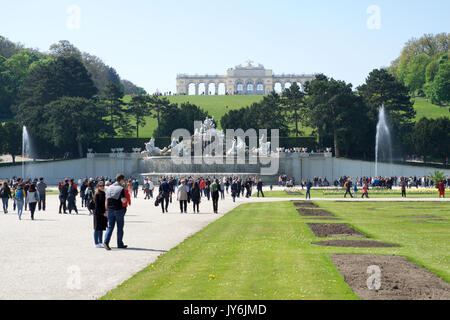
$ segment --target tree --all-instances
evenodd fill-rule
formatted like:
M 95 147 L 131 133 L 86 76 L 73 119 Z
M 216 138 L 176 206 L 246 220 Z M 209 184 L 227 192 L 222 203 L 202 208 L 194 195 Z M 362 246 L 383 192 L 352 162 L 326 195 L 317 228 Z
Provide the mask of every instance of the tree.
M 425 54 L 421 54 L 412 58 L 408 64 L 405 77 L 405 84 L 412 92 L 416 92 L 422 89 L 426 82 L 426 71 L 428 64 L 433 60 Z
M 123 99 L 124 95 L 121 86 L 113 83 L 109 83 L 106 87 L 104 95 L 102 101 L 105 105 L 108 111 L 109 121 L 109 125 L 114 131 L 125 136 L 130 135 L 134 128 L 130 125 L 130 120 L 128 117 L 128 115 L 124 109 L 124 104 Z
M 416 124 L 414 128 L 413 139 L 415 152 L 424 156 L 424 158 L 431 157 L 439 158 L 444 160 L 450 153 L 450 118 L 446 117 L 440 117 L 442 118 L 435 119 L 421 118 Z
M 77 48 L 68 41 L 66 40 L 62 40 L 50 46 L 50 55 L 56 57 L 74 57 L 81 61 L 82 59 L 82 55 L 79 49 Z
M 172 133 L 177 129 L 185 129 L 190 132 L 194 133 L 194 121 L 203 121 L 206 117 L 210 117 L 208 113 L 197 106 L 189 103 L 184 103 L 179 107 L 175 104 L 169 104 L 161 110 L 160 119 L 160 124 L 157 129 L 154 133 L 154 136 L 159 137 L 171 137 Z
M 304 123 L 305 122 L 304 115 L 306 114 L 305 109 L 304 93 L 300 89 L 297 83 L 293 83 L 291 87 L 285 90 L 282 95 L 282 104 L 287 112 L 293 113 L 293 118 L 295 125 L 295 134 L 297 138 L 299 134 L 299 125 L 298 127 L 299 122 Z
M 150 97 L 146 95 L 141 95 L 137 96 L 134 96 L 132 99 L 128 109 L 128 113 L 132 115 L 135 119 L 136 123 L 136 135 L 139 139 L 139 127 L 144 127 L 146 124 L 146 117 L 151 115 L 150 103 L 151 101 Z
M 450 61 L 447 55 L 441 59 L 437 73 L 430 87 L 430 95 L 433 103 L 441 105 L 442 103 L 446 103 L 450 102 Z
M 75 57 L 70 56 L 68 57 L 59 57 L 52 59 L 42 61 L 32 68 L 29 74 L 25 80 L 19 92 L 19 111 L 25 107 L 43 106 L 64 96 L 73 97 L 81 97 L 89 99 L 95 95 L 97 91 L 91 78 L 87 70 L 81 61 Z
M 367 110 L 366 106 L 360 98 L 353 93 L 351 84 L 347 84 L 342 81 L 338 81 L 322 74 L 317 76 L 312 82 L 308 82 L 305 86 L 305 91 L 309 97 L 307 101 L 310 125 L 318 131 L 319 137 L 320 145 L 324 147 L 331 141 L 334 147 L 336 157 L 341 157 L 344 153 L 349 156 L 354 150 L 355 146 L 363 144 L 359 141 L 369 136 L 366 130 L 371 127 L 367 117 Z M 354 124 L 364 124 L 358 127 L 358 132 L 355 132 Z M 367 151 L 364 147 L 362 151 Z M 371 146 L 372 142 L 367 145 Z
M 22 127 L 16 123 L 12 122 L 7 122 L 2 125 L 3 135 L 8 139 L 2 139 L 3 145 L 3 153 L 8 154 L 12 156 L 13 163 L 17 162 L 16 161 L 16 156 L 22 154 Z
M 83 150 L 86 145 L 96 139 L 101 135 L 112 133 L 110 128 L 104 119 L 107 114 L 106 110 L 102 106 L 102 104 L 96 103 L 92 100 L 76 97 L 64 97 L 50 103 L 44 107 L 44 111 L 45 127 L 48 140 L 52 142 L 59 150 L 66 151 L 74 151 L 74 146 L 76 146 L 79 156 L 83 158 Z
M 368 108 L 368 116 L 371 123 L 377 123 L 380 105 L 384 105 L 391 125 L 393 130 L 394 141 L 398 141 L 401 146 L 405 147 L 409 147 L 411 142 L 410 140 L 416 113 L 414 109 L 414 105 L 409 94 L 408 88 L 398 81 L 385 69 L 375 69 L 369 75 L 364 84 L 357 88 L 358 93 L 361 95 Z
M 125 80 L 121 80 L 121 83 L 124 89 L 124 94 L 127 95 L 145 95 L 148 93 L 142 88 L 137 86 L 133 83 L 131 81 Z
M 161 116 L 163 112 L 166 112 L 166 116 L 168 114 L 169 110 L 169 109 L 173 109 L 174 105 L 171 104 L 169 100 L 165 97 L 161 97 L 155 95 L 150 97 L 150 107 L 152 111 L 152 117 L 156 119 L 158 127 L 154 134 L 159 137 L 163 136 L 162 135 L 161 128 Z

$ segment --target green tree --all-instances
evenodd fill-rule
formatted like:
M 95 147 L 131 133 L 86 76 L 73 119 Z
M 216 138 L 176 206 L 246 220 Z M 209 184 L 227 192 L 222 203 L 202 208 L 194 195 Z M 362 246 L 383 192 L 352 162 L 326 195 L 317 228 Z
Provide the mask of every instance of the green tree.
M 414 128 L 413 139 L 415 152 L 424 156 L 425 161 L 427 157 L 433 157 L 445 160 L 445 158 L 449 156 L 450 152 L 450 118 L 446 117 L 440 117 L 442 118 L 435 119 L 421 118 L 416 124 Z
M 109 126 L 116 132 L 124 136 L 129 136 L 134 128 L 130 124 L 130 120 L 126 111 L 124 108 L 123 96 L 124 97 L 123 91 L 121 86 L 110 82 L 106 87 L 104 95 L 102 101 L 105 105 L 108 112 L 109 122 Z
M 151 100 L 149 96 L 145 95 L 141 95 L 137 96 L 133 96 L 128 109 L 128 113 L 134 117 L 136 124 L 136 135 L 139 139 L 139 128 L 146 126 L 146 117 L 151 115 L 151 110 L 150 106 Z
M 293 121 L 295 124 L 295 134 L 297 138 L 300 132 L 299 129 L 299 122 L 304 123 L 305 121 L 304 115 L 306 115 L 305 108 L 305 103 L 304 94 L 301 90 L 297 83 L 293 83 L 291 87 L 285 90 L 282 95 L 282 104 L 285 110 L 293 116 Z M 290 117 L 286 118 L 290 120 Z
M 409 94 L 408 88 L 398 81 L 385 69 L 375 69 L 369 75 L 364 84 L 357 88 L 358 93 L 361 95 L 368 108 L 368 113 L 369 121 L 376 124 L 378 118 L 380 105 L 384 105 L 388 115 L 389 121 L 393 129 L 394 141 L 398 141 L 401 147 L 409 148 L 411 141 L 411 135 L 416 113 L 413 102 Z
M 13 163 L 16 163 L 16 155 L 21 155 L 22 151 L 22 127 L 18 124 L 14 122 L 7 122 L 2 125 L 3 135 L 7 139 L 2 139 L 3 149 L 3 153 L 8 154 L 12 156 Z
M 74 145 L 80 157 L 83 157 L 83 151 L 88 144 L 103 135 L 112 133 L 110 128 L 104 119 L 107 113 L 103 105 L 90 99 L 75 97 L 63 97 L 46 105 L 44 108 L 45 129 L 48 140 L 52 142 L 60 151 L 74 151 Z
M 307 100 L 310 125 L 314 128 L 319 135 L 319 139 L 321 147 L 328 147 L 326 144 L 332 142 L 336 157 L 340 157 L 343 155 L 350 155 L 354 147 L 361 144 L 358 139 L 369 136 L 365 131 L 371 126 L 368 120 L 366 107 L 362 100 L 353 93 L 351 84 L 347 84 L 342 81 L 338 81 L 322 74 L 317 76 L 313 81 L 309 82 L 305 85 L 305 91 L 308 96 Z M 364 124 L 362 127 L 357 124 Z M 354 129 L 358 125 L 357 130 Z
M 154 134 L 158 137 L 164 136 L 162 134 L 161 127 L 162 127 L 161 123 L 161 119 L 162 113 L 166 112 L 165 113 L 166 115 L 170 112 L 172 112 L 174 105 L 171 104 L 169 100 L 165 97 L 161 97 L 156 95 L 150 97 L 150 107 L 152 111 L 152 117 L 156 119 L 157 121 L 157 129 Z
M 433 103 L 437 104 L 450 103 L 450 61 L 447 55 L 441 59 L 439 66 L 438 71 L 430 87 L 430 95 Z
M 425 54 L 421 54 L 413 57 L 408 64 L 405 77 L 405 84 L 412 92 L 416 92 L 422 89 L 426 82 L 426 71 L 428 64 L 433 60 Z

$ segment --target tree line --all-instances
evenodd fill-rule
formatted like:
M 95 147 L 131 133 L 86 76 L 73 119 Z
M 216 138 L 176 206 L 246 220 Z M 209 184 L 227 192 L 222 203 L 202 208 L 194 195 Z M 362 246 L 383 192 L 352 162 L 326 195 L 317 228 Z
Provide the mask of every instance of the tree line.
M 390 71 L 397 79 L 408 87 L 412 94 L 429 98 L 432 103 L 439 105 L 448 104 L 450 101 L 450 66 L 449 55 L 450 33 L 443 33 L 435 35 L 426 34 L 418 39 L 414 38 L 408 41 L 405 45 L 399 57 L 391 63 Z
M 0 35 L 0 119 L 9 119 L 13 117 L 12 107 L 19 102 L 18 93 L 23 83 L 33 69 L 39 65 L 44 65 L 57 57 L 67 57 L 72 56 L 80 59 L 90 75 L 95 87 L 97 88 L 97 95 L 102 96 L 106 93 L 107 85 L 113 84 L 121 87 L 125 94 L 146 94 L 145 90 L 135 85 L 131 82 L 127 80 L 122 80 L 114 68 L 107 65 L 99 58 L 93 55 L 87 53 L 83 53 L 68 41 L 61 41 L 51 46 L 48 53 L 42 53 L 35 49 L 26 48 L 21 44 L 16 44 Z

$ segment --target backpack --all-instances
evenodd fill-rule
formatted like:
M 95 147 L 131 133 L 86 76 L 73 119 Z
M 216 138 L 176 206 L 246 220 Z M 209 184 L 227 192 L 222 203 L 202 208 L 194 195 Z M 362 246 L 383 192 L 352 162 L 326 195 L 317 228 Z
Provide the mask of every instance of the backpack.
M 213 193 L 218 191 L 219 187 L 216 183 L 212 183 L 214 184 L 211 184 L 210 188 Z

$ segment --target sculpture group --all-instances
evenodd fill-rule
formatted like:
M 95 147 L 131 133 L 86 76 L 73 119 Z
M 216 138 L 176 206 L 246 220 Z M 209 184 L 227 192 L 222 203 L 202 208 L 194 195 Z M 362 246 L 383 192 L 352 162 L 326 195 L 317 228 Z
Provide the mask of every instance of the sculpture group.
M 210 118 L 206 118 L 204 122 L 199 127 L 195 128 L 195 132 L 190 141 L 180 141 L 176 139 L 172 139 L 171 145 L 162 149 L 155 146 L 155 140 L 153 137 L 145 146 L 145 150 L 142 154 L 150 157 L 167 156 L 173 155 L 184 156 L 185 150 L 195 150 L 196 145 L 201 144 L 204 156 L 218 156 L 221 154 L 209 154 L 210 152 L 208 146 L 217 139 L 222 145 L 226 146 L 226 138 L 224 132 L 216 128 L 214 121 L 214 117 Z M 240 137 L 234 138 L 232 146 L 229 150 L 226 150 L 220 155 L 233 156 L 244 154 L 248 155 L 249 154 L 256 156 L 269 156 L 271 153 L 271 142 L 265 142 L 265 136 L 263 135 L 259 141 L 259 148 L 253 147 L 250 151 L 243 138 Z

